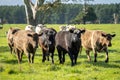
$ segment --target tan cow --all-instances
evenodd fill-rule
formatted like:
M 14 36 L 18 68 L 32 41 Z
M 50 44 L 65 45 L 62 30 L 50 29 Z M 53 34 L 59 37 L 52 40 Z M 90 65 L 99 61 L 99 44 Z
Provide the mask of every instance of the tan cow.
M 10 49 L 11 55 L 13 51 L 13 37 L 16 32 L 20 30 L 21 29 L 15 28 L 10 28 L 7 33 L 7 37 L 8 45 Z
M 97 62 L 96 56 L 97 58 L 97 52 L 105 51 L 106 53 L 106 58 L 105 62 L 108 62 L 109 60 L 108 53 L 108 49 L 107 48 L 111 46 L 112 46 L 111 41 L 113 36 L 114 38 L 115 34 L 111 35 L 112 34 L 108 34 L 102 31 L 96 30 L 86 30 L 86 32 L 85 33 L 81 35 L 82 45 L 86 50 L 86 55 L 87 53 L 88 60 L 91 60 L 90 55 L 90 51 L 92 50 L 94 54 L 94 59 L 95 57 L 94 62 Z
M 16 31 L 18 32 L 13 33 L 14 31 L 14 29 L 10 28 L 9 31 L 10 32 L 12 33 L 8 35 L 12 35 L 10 39 L 12 39 L 12 43 L 11 41 L 12 45 L 12 47 L 14 51 L 17 56 L 18 60 L 18 62 L 19 64 L 22 60 L 22 56 L 24 52 L 28 58 L 28 62 L 31 63 L 35 62 L 34 61 L 34 57 L 36 50 L 38 46 L 38 34 L 32 31 L 20 30 Z

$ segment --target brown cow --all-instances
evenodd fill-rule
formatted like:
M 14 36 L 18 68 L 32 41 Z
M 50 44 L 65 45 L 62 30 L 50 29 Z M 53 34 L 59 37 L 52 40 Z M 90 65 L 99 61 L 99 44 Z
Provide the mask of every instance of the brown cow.
M 97 62 L 96 56 L 97 58 L 97 52 L 105 51 L 106 53 L 106 58 L 105 62 L 108 62 L 109 60 L 108 53 L 108 49 L 107 48 L 111 46 L 112 46 L 111 41 L 113 36 L 114 38 L 115 34 L 111 35 L 112 34 L 106 34 L 105 32 L 97 30 L 86 30 L 86 32 L 85 33 L 81 35 L 82 45 L 86 50 L 86 55 L 87 53 L 88 60 L 91 60 L 90 55 L 91 54 L 89 54 L 92 49 L 93 51 L 95 60 L 94 58 L 94 62 Z
M 8 45 L 10 49 L 11 55 L 13 51 L 13 36 L 16 32 L 20 30 L 21 29 L 15 28 L 10 28 L 7 33 L 7 37 Z
M 10 28 L 9 31 L 11 31 L 12 38 L 11 36 L 12 40 L 12 47 L 14 48 L 14 52 L 15 52 L 18 58 L 18 62 L 19 64 L 22 60 L 23 51 L 27 56 L 28 58 L 28 62 L 30 63 L 33 63 L 34 61 L 34 57 L 36 50 L 38 46 L 38 37 L 37 33 L 31 31 L 19 30 L 17 32 L 13 33 L 14 31 L 15 30 Z

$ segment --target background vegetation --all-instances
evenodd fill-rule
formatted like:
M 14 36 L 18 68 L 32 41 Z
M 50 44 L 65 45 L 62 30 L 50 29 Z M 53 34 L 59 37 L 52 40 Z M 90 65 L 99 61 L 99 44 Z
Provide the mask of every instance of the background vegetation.
M 120 31 L 119 33 L 120 28 L 120 24 L 98 24 L 77 25 L 76 24 L 77 28 L 82 28 L 98 30 L 102 30 L 108 33 L 116 33 L 116 36 L 112 41 L 113 46 L 109 48 L 109 56 L 110 60 L 108 64 L 104 62 L 105 58 L 105 53 L 99 53 L 98 56 L 98 62 L 96 63 L 93 62 L 93 53 L 91 53 L 92 61 L 90 62 L 87 61 L 87 57 L 86 56 L 84 48 L 82 52 L 78 57 L 78 64 L 73 67 L 70 66 L 70 60 L 68 55 L 66 53 L 66 61 L 64 65 L 59 64 L 58 56 L 57 55 L 57 51 L 55 51 L 55 57 L 54 55 L 55 64 L 51 64 L 51 61 L 47 61 L 44 63 L 42 63 L 42 55 L 41 48 L 38 48 L 36 53 L 35 58 L 34 64 L 28 64 L 27 59 L 27 58 L 24 54 L 22 64 L 18 64 L 17 61 L 15 54 L 10 54 L 9 48 L 8 48 L 6 36 L 5 32 L 11 27 L 18 27 L 22 29 L 24 29 L 26 25 L 27 24 L 5 24 L 4 26 L 3 24 L 3 29 L 0 29 L 0 80 L 40 80 L 40 79 L 43 80 L 119 80 L 120 78 L 120 38 Z M 53 24 L 47 24 L 48 27 L 52 27 L 58 31 L 59 31 L 58 24 L 56 25 L 57 24 L 51 25 Z M 63 23 L 62 25 L 64 25 Z
M 50 9 L 46 11 L 40 11 L 37 13 L 41 15 L 37 17 L 37 19 L 38 23 L 42 23 L 40 22 L 51 24 L 51 23 L 55 24 L 59 23 L 57 24 L 62 24 L 66 23 L 67 24 L 71 23 L 71 21 L 72 21 L 81 13 L 83 9 L 83 5 L 81 4 L 63 4 L 59 6 L 60 7 Z M 95 22 L 100 23 L 114 23 L 114 13 L 116 14 L 118 18 L 118 22 L 120 23 L 120 4 L 98 4 L 94 5 L 88 5 L 93 8 L 97 17 L 97 21 Z M 0 6 L 0 18 L 1 18 L 7 22 L 10 23 L 26 23 L 26 19 L 24 6 Z M 95 16 L 88 14 L 93 18 L 95 17 Z

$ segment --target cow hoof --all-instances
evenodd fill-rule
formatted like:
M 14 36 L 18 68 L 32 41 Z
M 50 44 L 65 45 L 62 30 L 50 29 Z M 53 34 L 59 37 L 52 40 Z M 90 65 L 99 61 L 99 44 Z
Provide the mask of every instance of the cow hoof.
M 72 68 L 74 65 L 75 64 L 71 64 Z
M 52 61 L 52 64 L 54 64 L 54 61 Z
M 58 62 L 61 64 L 63 64 L 63 62 Z
M 108 63 L 108 60 L 105 60 L 105 63 Z
M 42 60 L 42 62 L 45 62 L 45 60 Z
M 74 66 L 76 64 L 72 63 L 71 66 Z
M 94 60 L 94 62 L 97 62 L 97 60 Z

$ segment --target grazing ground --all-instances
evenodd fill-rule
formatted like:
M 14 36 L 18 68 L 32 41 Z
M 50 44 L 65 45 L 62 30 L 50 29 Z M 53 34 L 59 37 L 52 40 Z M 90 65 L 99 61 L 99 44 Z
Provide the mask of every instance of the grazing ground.
M 54 58 L 55 64 L 51 64 L 51 61 L 47 61 L 44 63 L 42 63 L 42 55 L 41 48 L 38 48 L 35 56 L 34 63 L 35 64 L 28 64 L 27 58 L 24 54 L 22 63 L 20 64 L 17 63 L 17 59 L 15 55 L 16 54 L 10 54 L 10 51 L 7 44 L 6 34 L 5 34 L 7 30 L 11 27 L 19 27 L 20 29 L 24 29 L 26 25 L 27 24 L 5 24 L 4 26 L 3 24 L 3 29 L 0 29 L 0 80 L 120 80 L 120 24 L 98 24 L 76 25 L 78 29 L 79 28 L 84 28 L 94 30 L 102 30 L 108 33 L 116 33 L 116 37 L 112 39 L 112 47 L 109 47 L 109 63 L 106 63 L 104 62 L 105 58 L 105 53 L 103 52 L 98 54 L 98 59 L 97 57 L 98 62 L 94 63 L 93 61 L 94 57 L 93 58 L 93 53 L 91 52 L 92 61 L 90 63 L 87 59 L 85 52 L 85 50 L 83 49 L 81 54 L 79 54 L 78 59 L 78 64 L 73 67 L 70 66 L 70 62 L 71 63 L 68 55 L 66 53 L 66 62 L 63 64 L 59 64 L 58 56 L 57 55 L 57 51 L 55 51 L 55 55 Z M 59 26 L 61 25 L 51 24 L 46 26 L 51 27 L 52 27 L 58 31 L 59 31 Z

